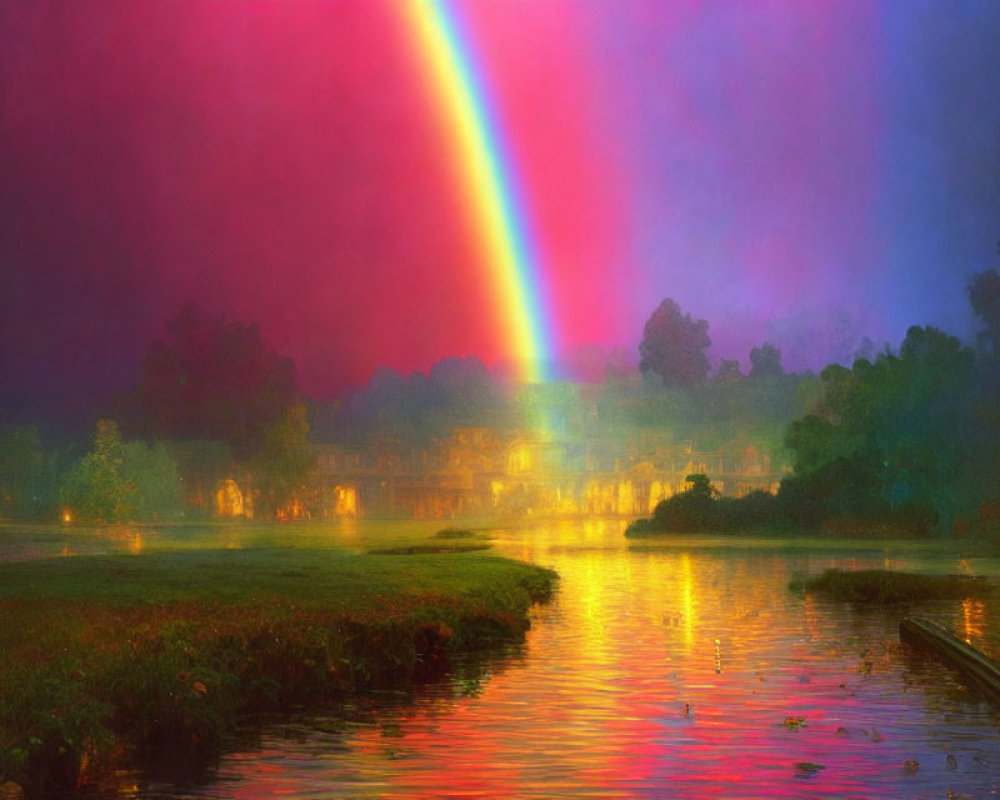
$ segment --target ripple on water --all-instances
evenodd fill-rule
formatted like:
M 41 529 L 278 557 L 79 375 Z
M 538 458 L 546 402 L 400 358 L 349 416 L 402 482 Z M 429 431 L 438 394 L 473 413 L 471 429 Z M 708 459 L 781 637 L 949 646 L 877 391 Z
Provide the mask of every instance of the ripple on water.
M 468 677 L 431 689 L 409 705 L 385 704 L 366 719 L 336 726 L 278 726 L 263 733 L 255 750 L 226 757 L 213 784 L 170 797 L 241 798 L 597 797 L 748 798 L 770 797 L 943 798 L 950 791 L 975 797 L 994 797 L 1000 789 L 1000 758 L 996 712 L 960 685 L 946 668 L 911 655 L 898 643 L 898 618 L 891 612 L 861 612 L 786 591 L 791 575 L 836 566 L 889 568 L 909 565 L 875 552 L 863 554 L 799 550 L 701 548 L 629 551 L 618 527 L 560 525 L 502 533 L 497 540 L 501 551 L 555 568 L 561 575 L 559 593 L 549 605 L 538 609 L 522 655 L 491 669 L 487 680 L 470 684 Z M 995 653 L 998 609 L 981 603 L 933 610 L 932 616 Z

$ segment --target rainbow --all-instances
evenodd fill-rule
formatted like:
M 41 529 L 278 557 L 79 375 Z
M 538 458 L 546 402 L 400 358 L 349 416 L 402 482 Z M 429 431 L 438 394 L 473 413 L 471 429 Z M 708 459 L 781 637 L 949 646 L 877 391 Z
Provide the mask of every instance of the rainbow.
M 491 110 L 487 92 L 456 7 L 440 0 L 411 0 L 405 4 L 411 28 L 416 32 L 420 54 L 433 76 L 432 89 L 444 125 L 454 139 L 456 166 L 472 228 L 476 232 L 505 325 L 504 340 L 511 343 L 510 351 L 522 380 L 532 383 L 544 381 L 551 356 L 551 334 L 544 313 L 542 275 L 526 219 L 525 206 L 517 188 L 516 173 L 507 152 L 501 128 Z

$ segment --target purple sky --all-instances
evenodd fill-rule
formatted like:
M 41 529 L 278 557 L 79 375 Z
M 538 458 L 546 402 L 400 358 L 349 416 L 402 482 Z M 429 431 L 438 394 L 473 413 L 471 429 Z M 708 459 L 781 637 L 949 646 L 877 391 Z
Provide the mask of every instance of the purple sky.
M 70 410 L 129 386 L 148 342 L 187 299 L 235 319 L 259 322 L 265 339 L 296 360 L 305 390 L 324 398 L 365 380 L 376 366 L 423 370 L 442 357 L 478 355 L 491 364 L 508 356 L 488 275 L 461 209 L 447 133 L 432 110 L 426 83 L 431 77 L 397 6 L 364 2 L 0 2 L 0 407 L 10 419 Z M 515 0 L 462 5 L 515 164 L 542 257 L 555 345 L 564 352 L 590 343 L 634 353 L 646 318 L 665 296 L 710 323 L 714 357 L 741 358 L 766 338 L 782 348 L 788 368 L 812 368 L 851 357 L 864 337 L 897 345 L 910 324 L 934 324 L 967 338 L 972 330 L 964 289 L 970 275 L 1000 262 L 1000 2 L 608 2 Z

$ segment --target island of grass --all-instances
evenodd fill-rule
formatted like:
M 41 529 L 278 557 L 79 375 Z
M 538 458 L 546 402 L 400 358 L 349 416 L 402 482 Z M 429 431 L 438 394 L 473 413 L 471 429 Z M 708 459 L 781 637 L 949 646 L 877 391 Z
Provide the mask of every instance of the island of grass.
M 20 783 L 29 798 L 70 796 L 80 787 L 112 790 L 115 771 L 123 766 L 155 769 L 157 765 L 209 763 L 223 751 L 237 722 L 257 714 L 323 706 L 368 689 L 405 689 L 444 673 L 450 653 L 519 640 L 528 627 L 527 612 L 532 603 L 548 598 L 556 576 L 551 571 L 477 552 L 375 556 L 334 549 L 262 548 L 54 558 L 0 565 L 0 780 Z
M 855 603 L 865 607 L 875 607 L 887 605 L 982 598 L 994 592 L 994 584 L 986 578 L 967 575 L 930 575 L 884 570 L 868 570 L 848 571 L 837 569 L 828 569 L 818 576 L 806 579 L 794 579 L 789 585 L 792 590 L 818 594 L 834 600 Z

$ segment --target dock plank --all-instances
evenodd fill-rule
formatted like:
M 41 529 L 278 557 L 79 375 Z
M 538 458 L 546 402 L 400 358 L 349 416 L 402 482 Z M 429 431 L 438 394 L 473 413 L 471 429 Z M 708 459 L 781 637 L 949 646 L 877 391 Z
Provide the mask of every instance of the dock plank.
M 900 636 L 901 640 L 936 657 L 941 662 L 958 672 L 971 684 L 980 690 L 993 705 L 1000 707 L 1000 665 L 972 646 L 941 626 L 923 618 L 904 618 L 900 623 Z

